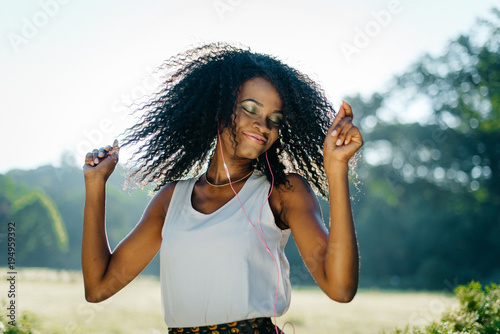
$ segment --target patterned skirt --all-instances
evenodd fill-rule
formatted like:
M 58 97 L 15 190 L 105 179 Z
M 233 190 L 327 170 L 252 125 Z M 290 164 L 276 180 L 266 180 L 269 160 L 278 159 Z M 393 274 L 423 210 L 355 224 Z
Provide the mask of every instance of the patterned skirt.
M 169 328 L 168 334 L 176 334 L 180 333 L 185 334 L 198 334 L 202 333 L 209 334 L 228 334 L 237 333 L 260 334 L 276 334 L 276 328 L 270 318 L 257 318 L 253 319 L 245 320 L 217 325 L 198 327 Z M 285 334 L 279 328 L 278 329 L 278 334 Z

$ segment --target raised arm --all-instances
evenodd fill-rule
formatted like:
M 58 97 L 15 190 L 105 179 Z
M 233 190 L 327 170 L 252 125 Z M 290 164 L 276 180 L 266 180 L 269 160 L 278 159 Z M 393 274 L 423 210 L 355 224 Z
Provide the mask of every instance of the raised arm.
M 362 145 L 362 138 L 358 129 L 352 125 L 352 112 L 350 106 L 344 102 L 326 136 L 324 147 L 324 164 L 329 185 L 330 203 L 330 225 L 329 232 L 326 231 L 316 197 L 305 180 L 297 175 L 288 175 L 292 190 L 280 192 L 282 207 L 281 216 L 284 223 L 290 226 L 296 244 L 306 265 L 319 286 L 330 298 L 340 302 L 350 302 L 357 292 L 359 268 L 358 249 L 351 209 L 348 185 L 348 161 L 352 156 Z
M 118 144 L 115 140 L 114 146 L 87 154 L 84 170 L 86 193 L 84 216 L 82 250 L 82 270 L 84 279 L 85 293 L 86 300 L 90 302 L 99 302 L 108 298 L 120 290 L 137 276 L 155 256 L 161 246 L 161 231 L 167 207 L 170 200 L 174 185 L 169 185 L 160 190 L 151 201 L 144 213 L 140 221 L 130 234 L 111 252 L 106 235 L 105 216 L 106 181 L 113 172 L 118 161 Z

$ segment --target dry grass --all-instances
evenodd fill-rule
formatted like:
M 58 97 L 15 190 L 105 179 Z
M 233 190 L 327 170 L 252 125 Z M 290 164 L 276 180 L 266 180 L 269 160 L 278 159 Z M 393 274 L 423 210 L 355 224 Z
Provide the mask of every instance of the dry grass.
M 80 273 L 39 269 L 25 269 L 19 271 L 17 279 L 18 309 L 21 313 L 25 311 L 33 312 L 40 320 L 41 333 L 126 333 L 139 334 L 168 333 L 161 315 L 161 307 L 159 282 L 156 278 L 142 277 L 132 282 L 129 286 L 108 300 L 98 304 L 90 304 L 84 300 L 82 279 Z M 407 325 L 421 325 L 439 318 L 441 313 L 451 305 L 456 304 L 456 300 L 450 295 L 430 293 L 361 291 L 350 304 L 341 304 L 331 301 L 318 289 L 298 289 L 293 291 L 291 307 L 285 316 L 277 319 L 278 324 L 281 328 L 286 321 L 292 321 L 296 334 L 369 333 L 378 333 L 382 330 L 391 330 L 396 326 L 403 327 Z M 0 294 L 6 297 L 7 285 L 3 278 L 0 285 Z M 283 328 L 288 333 L 293 333 L 291 326 L 287 325 Z
M 286 315 L 282 317 L 283 321 L 293 321 L 297 334 L 308 333 L 320 334 L 343 333 L 355 334 L 378 333 L 383 330 L 389 331 L 397 326 L 402 328 L 408 325 L 420 326 L 440 318 L 441 313 L 451 306 L 458 303 L 451 295 L 432 293 L 400 292 L 365 291 L 360 291 L 352 302 L 345 304 L 336 303 L 328 299 L 319 289 L 309 289 L 305 290 L 295 290 L 292 296 L 292 304 Z M 291 333 L 286 326 L 287 332 Z M 279 319 L 278 323 L 283 324 Z

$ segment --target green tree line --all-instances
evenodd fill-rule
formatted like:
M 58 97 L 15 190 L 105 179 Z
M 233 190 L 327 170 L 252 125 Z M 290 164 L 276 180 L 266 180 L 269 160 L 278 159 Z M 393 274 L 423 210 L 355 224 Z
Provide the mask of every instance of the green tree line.
M 473 31 L 450 42 L 445 52 L 437 57 L 423 55 L 404 73 L 395 77 L 385 91 L 367 96 L 347 97 L 356 113 L 355 123 L 359 124 L 364 135 L 365 147 L 355 169 L 355 176 L 361 181 L 352 188 L 353 208 L 360 247 L 361 265 L 361 287 L 432 289 L 445 289 L 474 280 L 487 284 L 500 281 L 500 116 L 500 11 L 493 10 L 490 20 L 479 20 Z M 17 222 L 17 258 L 19 266 L 38 266 L 79 270 L 84 198 L 84 186 L 81 168 L 67 165 L 62 167 L 45 166 L 30 171 L 14 170 L 0 176 L 0 235 L 4 235 L 8 220 Z M 109 238 L 112 248 L 134 227 L 151 197 L 147 190 L 135 189 L 123 190 L 125 177 L 120 169 L 111 177 L 108 187 L 107 212 Z M 293 242 L 289 242 L 286 250 L 290 262 L 292 283 L 309 285 L 312 281 Z M 144 272 L 158 275 L 158 263 L 156 258 Z M 321 205 L 327 222 L 328 204 L 322 200 Z M 411 120 L 410 115 L 419 115 L 418 120 Z
M 460 36 L 449 44 L 445 53 L 438 57 L 424 55 L 405 73 L 396 77 L 385 93 L 375 94 L 365 99 L 359 96 L 353 97 L 353 109 L 362 114 L 361 126 L 365 134 L 366 144 L 364 153 L 367 163 L 359 168 L 363 188 L 357 213 L 357 218 L 362 261 L 362 278 L 366 284 L 438 289 L 475 279 L 487 282 L 500 281 L 500 163 L 500 12 L 492 9 L 492 19 L 479 21 L 469 36 Z M 422 115 L 417 122 L 407 122 L 410 113 Z

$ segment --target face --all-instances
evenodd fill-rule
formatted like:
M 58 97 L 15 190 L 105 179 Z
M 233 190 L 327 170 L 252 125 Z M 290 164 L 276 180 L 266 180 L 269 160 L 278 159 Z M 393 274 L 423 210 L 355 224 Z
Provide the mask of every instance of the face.
M 282 108 L 283 103 L 275 87 L 268 81 L 260 76 L 247 81 L 240 87 L 240 91 L 236 101 L 236 107 L 234 113 L 235 129 L 237 145 L 235 155 L 242 158 L 255 159 L 270 148 L 278 138 L 280 127 L 283 119 Z M 234 146 L 234 142 L 231 130 L 226 128 L 223 132 L 222 135 L 224 141 L 230 140 L 229 148 Z M 228 148 L 227 143 L 224 147 Z

